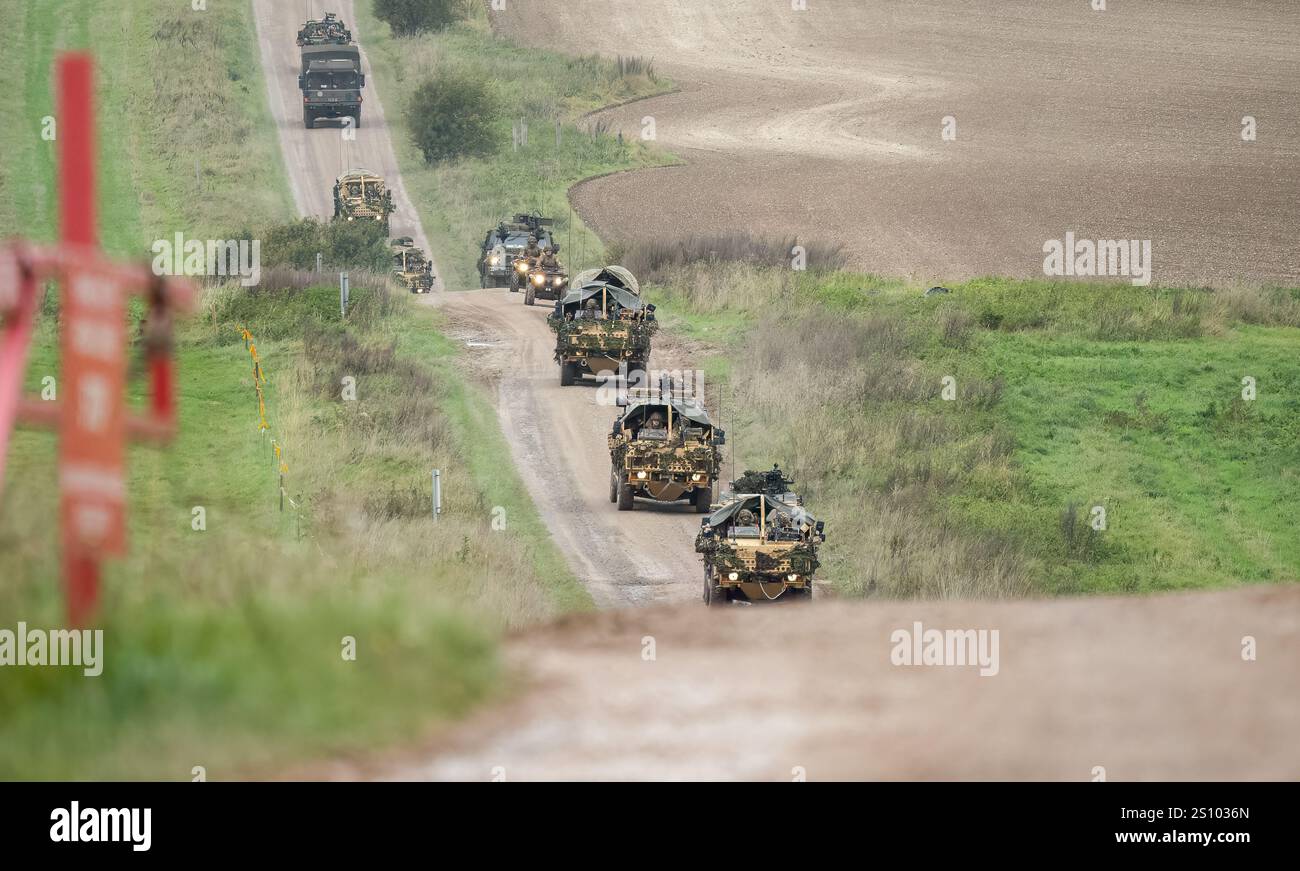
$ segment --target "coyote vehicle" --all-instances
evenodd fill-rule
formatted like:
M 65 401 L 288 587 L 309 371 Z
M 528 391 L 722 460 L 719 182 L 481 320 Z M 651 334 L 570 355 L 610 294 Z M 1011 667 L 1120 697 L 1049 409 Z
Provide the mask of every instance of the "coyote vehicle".
M 422 250 L 415 246 L 411 237 L 403 237 L 391 241 L 390 246 L 394 258 L 393 275 L 406 286 L 411 293 L 431 293 L 433 281 L 432 264 L 425 256 Z
M 323 19 L 309 19 L 299 31 L 297 37 L 297 46 L 334 44 L 343 45 L 351 44 L 352 38 L 351 31 L 347 29 L 336 13 L 326 13 Z
M 519 258 L 526 246 L 530 235 L 537 235 L 539 247 L 555 247 L 550 228 L 554 221 L 536 215 L 516 214 L 511 222 L 503 222 L 488 232 L 482 244 L 478 266 L 481 288 L 511 286 L 512 292 L 519 289 L 511 279 L 515 260 Z
M 640 496 L 663 502 L 688 500 L 700 514 L 709 512 L 715 478 L 721 464 L 720 446 L 725 443 L 725 433 L 715 427 L 703 407 L 694 398 L 676 395 L 671 391 L 634 388 L 628 390 L 625 411 L 615 422 L 608 440 L 611 456 L 610 501 L 616 503 L 620 511 L 633 509 L 635 497 Z
M 531 267 L 526 276 L 526 286 L 524 302 L 528 305 L 534 305 L 536 299 L 559 300 L 567 294 L 568 278 L 568 271 L 556 261 L 552 260 L 550 265 L 544 259 Z M 558 253 L 559 246 L 557 245 L 554 253 Z
M 560 384 L 567 387 L 586 374 L 596 376 L 603 372 L 617 372 L 622 364 L 626 364 L 628 373 L 644 369 L 649 358 L 651 338 L 657 327 L 653 306 L 642 303 L 636 279 L 627 270 L 617 266 L 580 272 L 548 318 L 548 324 L 557 336 L 555 359 L 560 365 Z
M 365 77 L 361 70 L 360 54 L 357 45 L 307 45 L 302 50 L 299 86 L 303 96 L 303 121 L 306 128 L 313 129 L 319 119 L 351 118 L 354 129 L 361 126 L 362 89 L 365 83 Z
M 707 605 L 722 605 L 731 601 L 804 600 L 812 599 L 814 574 L 819 566 L 816 546 L 825 541 L 824 524 L 806 513 L 798 496 L 789 490 L 793 484 L 776 467 L 768 473 L 747 472 L 722 498 L 719 506 L 702 521 L 695 547 L 703 558 L 705 570 L 703 599 Z
M 334 220 L 367 220 L 382 221 L 385 232 L 389 230 L 389 217 L 395 209 L 391 192 L 386 187 L 384 180 L 376 174 L 363 169 L 355 169 L 345 173 L 336 180 L 333 190 L 334 206 Z

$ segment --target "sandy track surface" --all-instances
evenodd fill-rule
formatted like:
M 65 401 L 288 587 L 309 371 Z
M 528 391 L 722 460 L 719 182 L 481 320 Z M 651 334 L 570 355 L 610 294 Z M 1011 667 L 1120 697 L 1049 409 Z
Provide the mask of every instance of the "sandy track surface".
M 527 44 L 650 57 L 681 86 L 680 92 L 610 111 L 624 135 L 640 137 L 643 117 L 654 117 L 658 142 L 683 157 L 688 165 L 612 176 L 577 185 L 571 197 L 586 219 L 608 238 L 673 237 L 738 229 L 840 243 L 863 270 L 930 281 L 983 275 L 1042 276 L 1043 243 L 1073 230 L 1079 239 L 1151 239 L 1157 283 L 1300 283 L 1295 237 L 1300 225 L 1300 6 L 1251 0 L 1112 2 L 1104 13 L 1079 0 L 812 0 L 802 12 L 781 0 L 567 0 L 511 3 L 494 19 L 499 30 Z M 1245 114 L 1258 119 L 1258 141 L 1244 143 L 1239 135 Z M 956 118 L 957 140 L 941 140 L 943 117 Z
M 416 211 L 406 191 L 392 146 L 377 83 L 365 54 L 365 33 L 358 30 L 352 0 L 334 0 L 328 5 L 350 26 L 362 52 L 363 69 L 368 79 L 363 90 L 362 123 L 351 140 L 345 137 L 341 122 L 322 120 L 310 131 L 302 124 L 302 96 L 297 84 L 300 67 L 300 50 L 294 40 L 305 19 L 304 5 L 280 0 L 254 0 L 254 11 L 262 66 L 267 82 L 268 99 L 278 131 L 281 148 L 298 214 L 305 217 L 331 218 L 333 214 L 333 181 L 347 169 L 363 168 L 379 173 L 393 192 L 396 209 L 390 220 L 391 237 L 410 236 L 434 261 L 435 291 L 443 289 L 435 253 L 431 250 Z
M 808 779 L 1010 779 L 1094 780 L 1099 765 L 1109 780 L 1300 779 L 1300 673 L 1300 589 L 1291 586 L 1154 597 L 1001 603 L 971 602 L 829 603 L 711 611 L 701 607 L 622 610 L 566 621 L 521 635 L 508 647 L 512 661 L 531 675 L 530 690 L 513 702 L 481 712 L 422 752 L 357 766 L 342 764 L 312 772 L 319 777 L 479 780 L 588 779 L 718 779 L 791 780 L 801 766 Z M 999 630 L 999 671 L 983 678 L 976 668 L 894 666 L 890 661 L 892 631 L 912 628 L 915 620 L 928 629 L 983 628 Z M 1256 639 L 1258 660 L 1242 660 L 1242 637 Z M 649 638 L 654 641 L 654 660 L 642 658 Z

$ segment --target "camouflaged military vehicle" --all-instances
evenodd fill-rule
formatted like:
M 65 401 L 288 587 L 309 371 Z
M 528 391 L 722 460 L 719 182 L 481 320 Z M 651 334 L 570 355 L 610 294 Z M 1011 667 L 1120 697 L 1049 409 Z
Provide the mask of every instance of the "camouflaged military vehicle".
M 389 217 L 395 210 L 392 194 L 387 188 L 383 178 L 372 172 L 362 169 L 353 169 L 343 174 L 336 181 L 333 188 L 334 208 L 333 220 L 366 220 L 381 221 L 386 234 L 389 228 Z
M 694 545 L 704 562 L 704 602 L 708 605 L 723 605 L 732 601 L 811 600 L 815 573 L 818 568 L 817 545 L 825 541 L 824 524 L 806 512 L 799 497 L 791 490 L 793 484 L 775 465 L 771 473 L 746 472 L 720 500 L 719 506 L 703 519 Z
M 421 249 L 415 246 L 411 237 L 402 237 L 389 242 L 394 262 L 392 271 L 395 278 L 404 284 L 411 293 L 431 293 L 433 282 L 432 263 L 426 257 Z
M 550 228 L 553 224 L 552 220 L 536 214 L 516 214 L 510 222 L 503 222 L 488 232 L 481 245 L 478 267 L 481 288 L 510 286 L 512 291 L 517 291 L 522 284 L 512 281 L 513 265 L 525 249 L 529 235 L 537 235 L 539 247 L 555 247 Z
M 350 118 L 354 128 L 361 126 L 362 89 L 365 83 L 358 46 L 352 45 L 326 45 L 306 45 L 301 52 L 301 69 L 298 84 L 303 97 L 303 119 L 305 128 L 314 129 L 318 120 Z
M 710 511 L 714 483 L 721 464 L 721 447 L 725 442 L 725 433 L 716 428 L 702 405 L 693 398 L 658 389 L 634 388 L 626 391 L 626 409 L 615 422 L 608 443 L 611 454 L 610 500 L 617 503 L 618 510 L 632 510 L 637 496 L 661 502 L 689 501 L 699 514 Z
M 557 337 L 555 357 L 560 366 L 560 384 L 567 387 L 584 376 L 618 372 L 621 364 L 625 364 L 628 372 L 644 370 L 650 354 L 651 337 L 657 328 L 654 305 L 646 305 L 639 296 L 639 284 L 629 271 L 617 265 L 585 271 L 576 276 L 564 297 L 556 302 L 554 311 L 548 318 L 548 324 Z
M 337 13 L 326 13 L 323 19 L 311 19 L 307 21 L 297 34 L 297 45 L 301 46 L 334 44 L 341 45 L 349 44 L 352 40 L 351 32 L 338 17 Z

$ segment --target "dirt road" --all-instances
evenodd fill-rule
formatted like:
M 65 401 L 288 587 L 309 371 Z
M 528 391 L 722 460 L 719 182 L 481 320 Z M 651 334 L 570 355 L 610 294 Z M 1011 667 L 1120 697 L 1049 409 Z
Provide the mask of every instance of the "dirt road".
M 813 0 L 800 12 L 783 0 L 566 0 L 562 3 L 511 3 L 494 19 L 499 30 L 527 44 L 648 57 L 680 85 L 680 92 L 609 112 L 626 136 L 641 136 L 644 118 L 654 118 L 658 143 L 683 157 L 688 165 L 612 176 L 577 185 L 571 196 L 585 218 L 608 238 L 667 237 L 741 229 L 841 243 L 862 270 L 929 281 L 992 274 L 1041 278 L 1046 239 L 1151 239 L 1156 283 L 1300 283 L 1295 237 L 1300 225 L 1300 8 L 1285 2 L 1112 2 L 1104 13 L 1079 0 Z M 1257 121 L 1257 141 L 1242 141 L 1242 118 Z M 947 116 L 955 120 L 956 139 L 941 137 Z
M 380 95 L 380 84 L 372 75 L 365 53 L 365 33 L 358 30 L 352 0 L 335 0 L 328 5 L 352 28 L 353 36 L 361 48 L 365 81 L 362 124 L 350 140 L 338 122 L 320 121 L 316 129 L 308 130 L 302 124 L 302 97 L 297 85 L 300 68 L 300 50 L 294 40 L 305 19 L 303 4 L 260 0 L 253 1 L 262 67 L 267 81 L 268 101 L 278 130 L 280 143 L 297 210 L 301 216 L 328 219 L 333 215 L 332 189 L 335 178 L 347 169 L 364 168 L 381 174 L 393 193 L 396 210 L 391 220 L 391 237 L 409 236 L 434 259 L 435 290 L 442 290 L 440 273 L 417 214 L 406 191 L 390 139 Z
M 557 543 L 600 607 L 698 600 L 702 592 L 703 568 L 691 545 L 700 519 L 689 506 L 662 505 L 640 499 L 632 513 L 619 512 L 608 498 L 610 461 L 605 443 L 618 407 L 601 403 L 606 394 L 591 383 L 560 388 L 558 365 L 553 361 L 554 337 L 544 322 L 551 305 L 525 306 L 521 294 L 498 290 L 446 293 L 434 299 L 450 317 L 449 333 L 465 343 L 475 369 L 490 371 L 495 384 L 498 415 L 515 463 Z M 675 363 L 656 349 L 650 366 L 669 368 Z
M 1231 780 L 1300 778 L 1300 672 L 1300 587 L 1282 587 L 1151 597 L 1003 603 L 935 602 L 822 603 L 809 606 L 734 608 L 721 614 L 701 607 L 622 610 L 558 623 L 520 636 L 508 648 L 513 661 L 532 675 L 531 688 L 514 702 L 483 711 L 423 750 L 363 765 L 341 764 L 313 771 L 314 776 L 419 779 L 717 779 L 792 780 L 803 770 L 809 780 L 874 779 Z M 891 665 L 894 630 L 913 631 L 916 620 L 926 629 L 981 628 L 998 631 L 997 675 L 981 676 L 978 668 Z M 1243 659 L 1243 636 L 1255 639 L 1258 659 Z

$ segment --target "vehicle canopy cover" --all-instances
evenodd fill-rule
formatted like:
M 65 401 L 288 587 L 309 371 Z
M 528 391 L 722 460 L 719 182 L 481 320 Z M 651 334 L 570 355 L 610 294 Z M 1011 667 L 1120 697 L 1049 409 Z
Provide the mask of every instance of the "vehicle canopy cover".
M 597 284 L 588 284 L 571 289 L 561 301 L 560 305 L 565 313 L 576 311 L 582 308 L 587 300 L 591 298 L 600 299 L 602 294 L 622 308 L 637 312 L 646 308 L 645 303 L 636 295 L 623 287 L 612 284 L 599 283 Z
M 760 509 L 760 502 L 764 501 L 760 493 L 741 496 L 719 508 L 703 520 L 702 526 L 716 529 L 728 523 L 737 513 L 746 508 L 758 516 Z M 815 524 L 815 519 L 800 507 L 791 506 L 768 496 L 765 501 L 766 509 L 769 514 L 775 512 L 800 523 Z
M 332 61 L 347 61 L 352 68 L 359 71 L 361 67 L 359 48 L 355 45 L 314 45 L 301 48 L 302 73 L 306 74 L 317 63 Z M 329 64 L 328 68 L 336 68 L 340 65 Z
M 666 416 L 670 401 L 664 398 L 633 401 L 619 420 L 623 428 L 636 428 L 651 412 L 658 410 Z M 684 418 L 701 427 L 713 428 L 712 422 L 703 406 L 693 400 L 674 397 L 671 401 L 673 419 Z
M 585 270 L 577 275 L 571 284 L 575 288 L 580 289 L 589 284 L 605 284 L 621 288 L 639 297 L 640 293 L 639 283 L 633 274 L 625 268 L 616 265 L 602 267 Z

